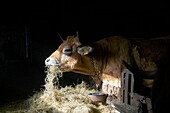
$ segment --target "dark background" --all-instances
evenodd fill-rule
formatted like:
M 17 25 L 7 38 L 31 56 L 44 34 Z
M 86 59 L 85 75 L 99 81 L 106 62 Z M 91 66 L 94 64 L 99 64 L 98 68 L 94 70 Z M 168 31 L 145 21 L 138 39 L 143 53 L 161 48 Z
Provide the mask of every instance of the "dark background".
M 57 34 L 58 32 L 64 38 L 69 35 L 75 35 L 78 30 L 79 34 L 79 37 L 82 42 L 90 42 L 98 40 L 104 38 L 108 36 L 120 35 L 128 37 L 143 38 L 151 38 L 170 35 L 170 14 L 169 4 L 165 2 L 161 1 L 148 2 L 114 1 L 106 1 L 78 0 L 63 0 L 61 1 L 43 1 L 39 2 L 27 1 L 22 2 L 12 1 L 1 2 L 0 5 L 0 87 L 1 91 L 0 102 L 2 104 L 9 101 L 20 98 L 24 98 L 33 94 L 34 91 L 38 91 L 44 83 L 45 73 L 44 60 L 58 47 L 61 42 Z M 73 77 L 67 76 L 70 74 L 66 74 L 68 79 L 61 79 L 67 83 L 76 82 L 83 79 L 88 79 L 88 78 L 80 76 L 77 74 Z

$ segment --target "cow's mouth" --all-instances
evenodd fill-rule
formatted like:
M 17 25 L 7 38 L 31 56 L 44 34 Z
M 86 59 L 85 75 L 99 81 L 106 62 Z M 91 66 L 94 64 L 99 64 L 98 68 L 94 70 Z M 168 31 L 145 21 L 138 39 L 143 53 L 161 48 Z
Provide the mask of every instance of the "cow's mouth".
M 71 69 L 70 68 L 70 67 L 65 65 L 65 63 L 63 64 L 60 63 L 57 59 L 49 57 L 49 59 L 48 57 L 45 61 L 45 66 L 48 67 L 48 69 L 51 69 L 49 71 L 52 69 L 54 71 L 55 69 L 55 72 L 66 72 Z M 53 68 L 49 68 L 50 67 L 54 67 Z M 67 62 L 66 61 L 66 63 L 67 63 Z

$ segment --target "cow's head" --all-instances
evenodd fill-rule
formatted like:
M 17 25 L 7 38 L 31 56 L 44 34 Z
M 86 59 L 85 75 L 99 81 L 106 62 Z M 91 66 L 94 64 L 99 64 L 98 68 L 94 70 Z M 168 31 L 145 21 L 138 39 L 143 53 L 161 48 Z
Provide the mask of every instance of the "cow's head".
M 82 56 L 86 55 L 92 51 L 93 50 L 92 47 L 88 46 L 83 46 L 82 48 L 82 45 L 77 36 L 69 36 L 65 39 L 67 40 L 63 40 L 63 43 L 59 46 L 57 50 L 50 55 L 45 61 L 45 65 L 47 66 L 51 66 L 50 65 L 58 67 L 59 70 L 63 72 L 65 72 L 72 71 L 77 63 L 78 63 Z

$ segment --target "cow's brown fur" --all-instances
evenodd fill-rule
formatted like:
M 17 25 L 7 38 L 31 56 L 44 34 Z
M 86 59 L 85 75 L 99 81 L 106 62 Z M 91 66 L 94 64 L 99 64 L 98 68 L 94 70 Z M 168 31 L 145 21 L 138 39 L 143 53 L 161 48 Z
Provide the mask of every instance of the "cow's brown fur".
M 167 54 L 167 49 L 169 49 L 169 44 L 167 43 L 168 39 L 160 39 L 162 38 L 158 39 L 142 40 L 136 40 L 134 45 L 136 46 L 133 49 L 133 55 L 138 66 L 141 70 L 150 71 L 156 70 L 157 68 L 157 63 L 161 58 Z
M 91 76 L 96 82 L 96 84 L 100 84 L 101 82 L 105 83 L 102 87 L 104 92 L 109 87 L 105 88 L 109 83 L 112 86 L 121 87 L 121 73 L 124 68 L 127 68 L 122 65 L 122 59 L 127 63 L 132 66 L 136 66 L 140 70 L 146 71 L 150 71 L 159 70 L 159 76 L 154 83 L 154 79 L 150 84 L 146 78 L 143 84 L 149 87 L 152 87 L 153 82 L 154 84 L 152 95 L 152 99 L 153 111 L 156 113 L 160 112 L 163 109 L 167 110 L 167 105 L 165 108 L 163 105 L 165 99 L 167 104 L 169 100 L 168 97 L 169 92 L 164 96 L 165 89 L 168 90 L 169 86 L 165 88 L 162 88 L 167 85 L 168 79 L 169 78 L 168 73 L 169 65 L 166 66 L 165 71 L 163 66 L 168 61 L 169 61 L 170 43 L 169 37 L 163 37 L 145 40 L 143 39 L 128 39 L 119 36 L 115 36 L 103 39 L 96 42 L 91 45 L 93 47 L 93 51 L 86 55 L 81 55 L 77 52 L 80 47 L 84 45 L 78 39 L 73 36 L 68 36 L 67 38 L 59 47 L 55 52 L 51 54 L 49 58 L 53 58 L 58 60 L 61 64 L 60 69 L 61 71 L 66 72 L 70 71 L 87 75 Z M 69 45 L 72 49 L 72 54 L 68 57 L 63 56 L 63 48 Z M 160 68 L 160 62 L 164 62 L 161 65 L 162 70 Z M 161 94 L 161 96 L 158 95 Z M 161 97 L 166 97 L 164 98 Z
M 95 73 L 96 75 L 95 71 L 99 71 L 101 71 L 98 73 L 101 73 L 99 78 L 102 80 L 104 79 L 111 80 L 120 79 L 121 70 L 123 69 L 123 68 L 120 62 L 121 62 L 122 59 L 129 63 L 131 62 L 130 55 L 131 54 L 130 50 L 130 43 L 127 39 L 119 37 L 116 37 L 112 38 L 112 37 L 101 40 L 93 44 L 94 48 L 93 53 L 92 51 L 89 55 L 83 56 L 81 56 L 76 53 L 76 47 L 80 46 L 82 44 L 73 36 L 69 36 L 66 41 L 61 44 L 60 47 L 49 57 L 56 57 L 57 59 L 61 59 L 60 56 L 61 58 L 62 48 L 63 50 L 64 46 L 69 45 L 73 47 L 73 53 L 71 57 L 72 57 L 72 60 L 78 60 L 78 61 L 73 67 L 66 71 L 70 71 L 88 75 L 96 76 Z M 94 70 L 93 64 L 92 64 L 91 60 L 92 56 L 96 66 L 95 67 L 96 70 Z M 119 80 L 118 80 L 119 82 L 121 81 Z
M 58 59 L 61 64 L 60 69 L 62 72 L 70 71 L 83 74 L 92 76 L 96 81 L 99 85 L 100 81 L 110 82 L 118 87 L 121 87 L 121 79 L 120 81 L 122 71 L 125 67 L 123 66 L 121 61 L 123 60 L 129 64 L 133 66 L 134 64 L 141 70 L 148 71 L 152 71 L 157 70 L 157 63 L 161 58 L 167 54 L 167 49 L 169 49 L 169 47 L 167 41 L 168 38 L 162 39 L 153 39 L 147 40 L 139 39 L 141 40 L 135 39 L 127 39 L 123 37 L 117 36 L 106 38 L 103 39 L 98 41 L 91 45 L 94 48 L 92 52 L 86 55 L 82 56 L 81 55 L 77 53 L 77 48 L 83 46 L 79 40 L 73 36 L 68 36 L 67 38 L 59 47 L 54 53 L 52 53 L 50 57 Z M 63 48 L 68 45 L 72 47 L 72 54 L 64 59 L 60 58 L 62 57 L 62 52 Z
M 132 58 L 130 57 L 134 57 L 135 61 L 140 69 L 148 71 L 154 70 L 157 68 L 155 62 L 160 61 L 158 60 L 162 57 L 161 55 L 165 54 L 167 48 L 164 44 L 160 45 L 160 39 L 154 40 L 133 40 L 133 43 L 127 39 L 122 37 L 116 36 L 115 36 L 113 37 L 106 38 L 96 42 L 92 45 L 94 47 L 94 51 L 90 54 L 98 63 L 97 65 L 101 65 L 102 67 L 106 69 L 107 66 L 110 66 L 114 69 L 112 69 L 113 73 L 118 68 L 116 67 L 120 65 L 122 59 L 129 63 L 132 63 Z M 81 45 L 83 45 L 77 40 L 76 40 L 74 36 L 68 36 L 66 41 L 61 44 L 60 47 L 49 57 L 55 57 L 58 59 L 60 59 L 62 51 L 63 48 L 67 45 L 69 45 L 73 47 L 73 54 L 71 57 L 75 58 L 77 60 L 81 60 L 81 62 L 77 62 L 73 69 L 68 70 L 71 71 L 78 71 L 78 69 L 83 70 L 86 68 L 90 67 L 91 68 L 92 67 L 89 60 L 90 60 L 89 56 L 81 56 L 76 54 L 76 48 Z M 84 74 L 92 75 L 91 71 L 90 73 L 85 71 L 86 72 L 81 72 Z M 81 63 L 85 63 L 82 65 L 86 65 L 87 64 L 87 60 L 89 64 L 86 66 L 80 67 Z M 114 62 L 114 64 L 108 64 L 112 62 Z M 111 66 L 113 65 L 115 65 L 118 64 L 117 66 Z M 81 58 L 81 59 L 78 58 L 82 57 Z

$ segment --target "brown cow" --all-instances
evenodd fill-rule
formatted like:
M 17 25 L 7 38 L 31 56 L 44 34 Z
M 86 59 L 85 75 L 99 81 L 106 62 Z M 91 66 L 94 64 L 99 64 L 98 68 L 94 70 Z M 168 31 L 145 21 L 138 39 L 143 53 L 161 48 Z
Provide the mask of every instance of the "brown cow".
M 51 65 L 56 66 L 63 72 L 74 72 L 91 76 L 95 81 L 98 86 L 102 83 L 102 91 L 110 95 L 114 94 L 118 97 L 120 97 L 119 93 L 121 86 L 121 74 L 122 70 L 126 68 L 126 66 L 126 64 L 131 66 L 136 67 L 140 70 L 144 71 L 145 72 L 150 71 L 154 71 L 158 69 L 157 64 L 157 63 L 161 58 L 167 54 L 167 48 L 169 49 L 168 39 L 167 38 L 161 39 L 163 38 L 158 38 L 146 40 L 140 39 L 128 39 L 124 37 L 118 36 L 108 37 L 93 43 L 92 45 L 84 45 L 79 41 L 78 37 L 72 36 L 68 36 L 54 53 L 52 53 L 45 61 L 46 66 Z M 153 80 L 151 80 L 151 83 L 146 83 L 144 80 L 144 85 L 150 87 L 152 87 Z M 123 61 L 126 63 L 125 65 L 121 63 Z

